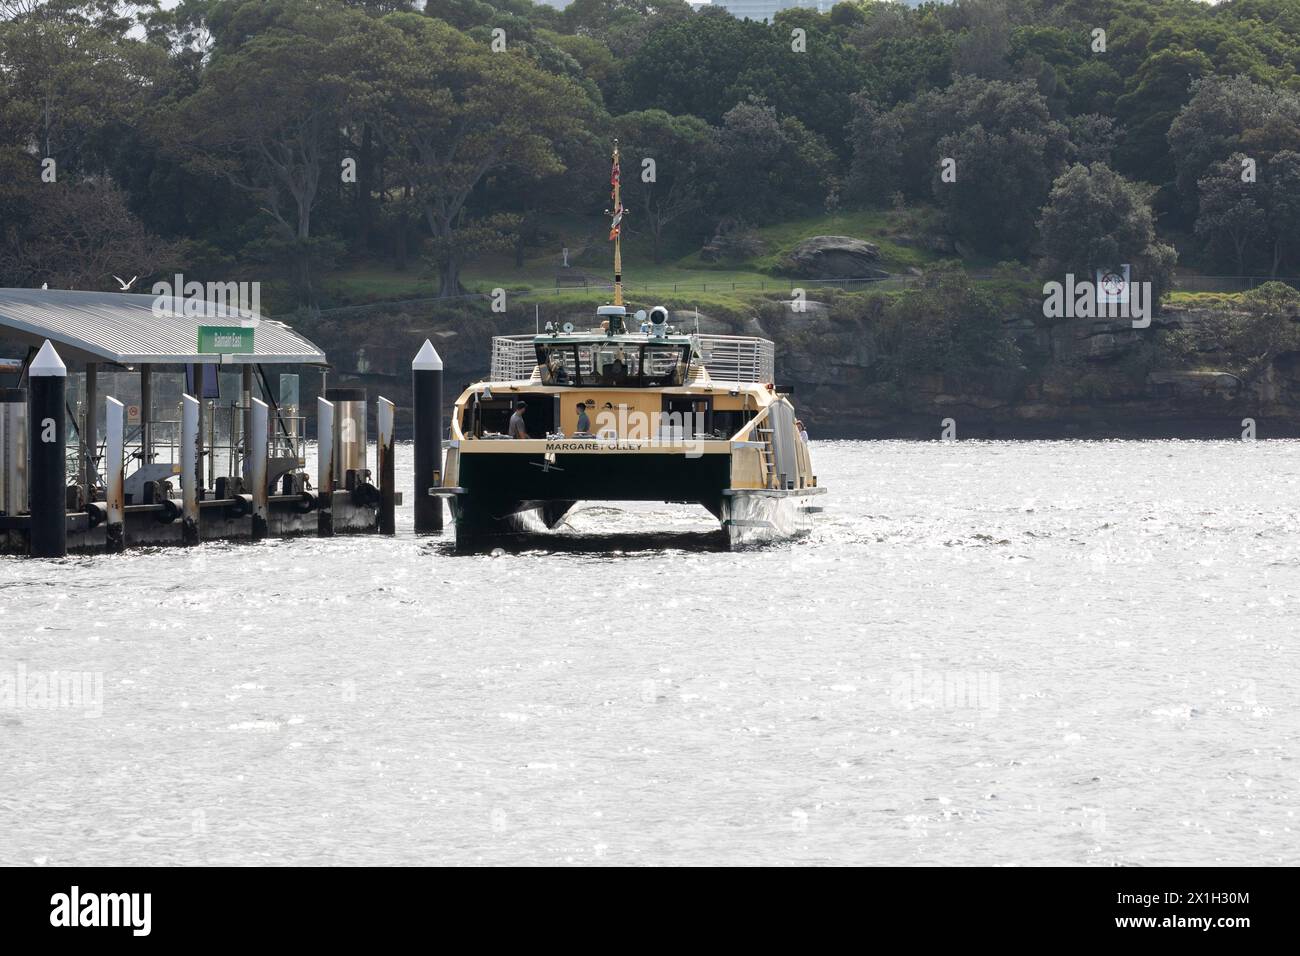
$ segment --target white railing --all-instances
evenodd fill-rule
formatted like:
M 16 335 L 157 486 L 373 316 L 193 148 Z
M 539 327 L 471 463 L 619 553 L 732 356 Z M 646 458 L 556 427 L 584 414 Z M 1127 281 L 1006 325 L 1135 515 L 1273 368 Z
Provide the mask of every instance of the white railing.
M 490 381 L 514 381 L 530 379 L 538 363 L 534 341 L 535 335 L 510 335 L 506 336 L 494 336 L 492 340 L 492 349 Z
M 752 336 L 697 334 L 694 339 L 710 377 L 716 381 L 774 383 L 774 345 L 770 340 Z M 537 365 L 535 335 L 493 336 L 490 381 L 514 381 L 530 379 Z
M 772 383 L 774 379 L 774 344 L 769 340 L 757 337 L 705 334 L 699 334 L 694 337 L 710 377 L 715 381 Z

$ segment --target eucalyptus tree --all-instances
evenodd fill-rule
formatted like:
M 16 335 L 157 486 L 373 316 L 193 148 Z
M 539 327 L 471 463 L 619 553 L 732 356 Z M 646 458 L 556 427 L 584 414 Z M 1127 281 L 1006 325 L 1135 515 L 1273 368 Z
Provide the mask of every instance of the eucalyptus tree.
M 545 72 L 523 52 L 510 49 L 508 34 L 503 50 L 475 40 L 438 19 L 400 12 L 368 23 L 340 43 L 337 54 L 345 62 L 365 65 L 354 76 L 349 92 L 349 110 L 370 120 L 388 149 L 395 174 L 409 192 L 432 238 L 431 252 L 439 279 L 439 296 L 449 297 L 460 293 L 460 270 L 466 258 L 477 250 L 508 241 L 511 221 L 471 216 L 470 199 L 489 173 L 501 170 L 525 179 L 538 179 L 564 170 L 556 142 L 581 135 L 595 108 L 585 92 L 571 80 Z
M 273 245 L 287 253 L 299 302 L 314 304 L 313 261 L 332 248 L 331 240 L 313 233 L 313 217 L 326 177 L 340 177 L 339 120 L 350 83 L 345 60 L 340 59 L 340 45 L 370 19 L 358 10 L 306 0 L 280 0 L 275 18 L 235 47 L 219 42 L 196 90 L 165 117 L 157 135 L 181 153 L 190 167 L 222 178 L 253 198 L 272 225 Z

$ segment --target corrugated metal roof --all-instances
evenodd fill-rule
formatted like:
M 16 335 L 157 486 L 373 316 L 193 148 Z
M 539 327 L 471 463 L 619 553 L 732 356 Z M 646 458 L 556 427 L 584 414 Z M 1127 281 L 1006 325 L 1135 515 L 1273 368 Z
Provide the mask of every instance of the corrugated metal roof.
M 261 318 L 250 312 L 209 304 L 209 315 L 185 316 L 184 301 L 151 295 L 54 290 L 0 289 L 0 330 L 37 345 L 47 337 L 66 359 L 134 364 L 226 363 L 243 364 L 328 364 L 324 352 L 282 322 Z M 253 353 L 232 355 L 198 354 L 199 325 L 239 325 L 241 319 L 257 319 Z

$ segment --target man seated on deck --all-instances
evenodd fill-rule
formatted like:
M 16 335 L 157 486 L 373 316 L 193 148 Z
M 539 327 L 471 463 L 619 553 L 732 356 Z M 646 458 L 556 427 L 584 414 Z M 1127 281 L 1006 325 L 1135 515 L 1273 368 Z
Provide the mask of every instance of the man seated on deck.
M 520 401 L 515 404 L 515 410 L 509 421 L 508 430 L 508 437 L 512 439 L 527 439 L 530 437 L 526 430 L 524 419 L 524 412 L 526 408 L 526 402 Z

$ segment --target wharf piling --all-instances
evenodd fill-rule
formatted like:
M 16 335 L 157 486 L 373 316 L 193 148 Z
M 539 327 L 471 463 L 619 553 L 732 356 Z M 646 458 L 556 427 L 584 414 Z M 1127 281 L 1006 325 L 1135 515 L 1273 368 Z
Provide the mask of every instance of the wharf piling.
M 253 504 L 251 537 L 257 541 L 268 536 L 268 515 L 269 507 L 267 446 L 269 417 L 268 405 L 259 399 L 250 397 L 249 429 L 246 441 L 247 448 L 246 457 Z
M 186 545 L 198 545 L 200 538 L 200 491 L 198 484 L 202 458 L 200 422 L 200 401 L 185 393 L 182 397 L 182 424 L 180 445 L 182 496 L 182 543 Z
M 106 470 L 106 550 L 110 553 L 121 553 L 125 548 L 125 446 L 124 441 L 125 405 L 111 396 L 106 398 L 106 446 L 105 450 Z
M 41 558 L 62 557 L 67 555 L 66 428 L 66 367 L 52 344 L 46 339 L 28 370 L 30 401 L 29 413 L 30 497 L 29 555 Z
M 395 521 L 395 489 L 394 432 L 395 404 L 382 396 L 378 398 L 377 413 L 378 436 L 377 445 L 377 467 L 380 489 L 377 522 L 379 534 L 394 535 L 396 530 Z
M 335 408 L 332 402 L 322 397 L 317 400 L 318 465 L 317 470 L 318 520 L 318 536 L 323 537 L 332 536 L 334 532 L 332 503 L 335 486 L 334 414 Z
M 442 420 L 443 362 L 427 338 L 412 363 L 414 427 L 414 526 L 417 534 L 436 533 L 443 531 L 443 515 L 442 498 L 430 495 L 430 489 L 442 485 Z

